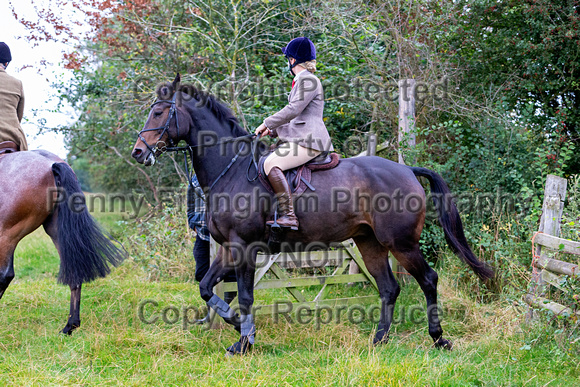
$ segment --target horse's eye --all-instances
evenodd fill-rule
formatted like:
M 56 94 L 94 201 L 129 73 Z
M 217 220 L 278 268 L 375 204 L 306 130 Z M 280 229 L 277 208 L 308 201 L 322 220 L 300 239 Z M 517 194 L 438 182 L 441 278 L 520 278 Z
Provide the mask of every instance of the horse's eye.
M 157 111 L 155 112 L 154 113 L 154 117 L 156 117 L 156 118 L 162 115 L 162 111 Z

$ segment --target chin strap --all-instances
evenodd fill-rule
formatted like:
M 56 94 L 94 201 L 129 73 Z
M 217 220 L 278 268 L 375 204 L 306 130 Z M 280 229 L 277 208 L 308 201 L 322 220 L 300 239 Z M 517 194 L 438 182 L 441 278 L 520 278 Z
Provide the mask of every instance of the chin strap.
M 288 57 L 288 64 L 289 70 L 291 73 L 291 74 L 295 76 L 296 75 L 293 70 L 293 68 L 299 64 L 298 61 L 294 61 L 296 62 L 292 65 L 290 62 L 290 60 Z

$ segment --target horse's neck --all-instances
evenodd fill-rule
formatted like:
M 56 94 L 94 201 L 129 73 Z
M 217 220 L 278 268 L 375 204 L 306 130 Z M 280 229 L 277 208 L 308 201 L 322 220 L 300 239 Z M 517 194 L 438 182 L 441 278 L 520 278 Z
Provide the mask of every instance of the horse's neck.
M 198 177 L 201 187 L 211 187 L 232 161 L 239 149 L 234 138 L 240 138 L 244 135 L 226 118 L 219 118 L 207 105 L 202 106 L 194 99 L 187 108 L 192 120 L 191 127 L 194 130 L 189 130 L 187 142 L 193 149 L 194 154 L 193 161 L 193 166 Z M 245 152 L 236 159 L 235 165 L 231 166 L 232 171 L 228 170 L 228 174 L 234 172 L 243 160 L 248 158 L 250 144 L 245 142 Z M 207 135 L 212 137 L 209 140 L 199 132 L 200 127 L 208 128 Z
M 244 141 L 243 150 L 240 142 L 236 147 L 237 142 L 232 139 L 231 133 L 222 137 L 218 137 L 218 144 L 210 145 L 200 145 L 191 141 L 187 141 L 193 147 L 193 166 L 201 186 L 209 188 L 215 183 L 220 176 L 228 167 L 240 149 L 242 149 L 234 164 L 232 164 L 226 173 L 234 173 L 243 162 L 244 166 L 250 154 L 250 147 L 252 146 Z M 233 140 L 223 143 L 220 143 L 229 139 Z

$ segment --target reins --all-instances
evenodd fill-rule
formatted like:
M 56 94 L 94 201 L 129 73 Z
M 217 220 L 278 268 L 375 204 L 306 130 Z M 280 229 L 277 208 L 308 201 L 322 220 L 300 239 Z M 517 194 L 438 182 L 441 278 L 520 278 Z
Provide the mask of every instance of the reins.
M 251 149 L 251 155 L 250 162 L 247 169 L 246 174 L 247 179 L 249 182 L 253 182 L 257 180 L 259 176 L 260 173 L 257 161 L 256 160 L 256 153 L 258 146 L 259 141 L 259 137 L 255 136 L 256 137 L 252 140 Z M 252 178 L 250 178 L 250 170 L 253 164 L 253 167 L 254 166 L 256 171 L 256 175 Z
M 258 139 L 256 135 L 252 134 L 245 135 L 235 138 L 223 140 L 214 144 L 206 145 L 198 145 L 192 146 L 190 145 L 182 147 L 166 147 L 163 153 L 168 152 L 183 152 L 184 156 L 185 173 L 186 173 L 188 180 L 188 184 L 191 185 L 191 181 L 194 173 L 189 171 L 188 154 L 191 161 L 191 165 L 193 166 L 193 149 L 204 146 L 210 147 L 211 146 L 221 145 L 230 142 L 237 141 L 242 138 L 252 138 L 252 155 L 247 171 L 247 175 L 248 181 L 253 182 L 258 178 L 259 173 L 257 163 L 255 160 L 255 150 L 257 146 Z M 245 141 L 236 154 L 230 161 L 230 162 L 209 187 L 210 192 L 216 184 L 227 172 L 235 163 L 245 148 Z M 249 174 L 252 165 L 254 165 L 256 169 L 256 176 L 250 180 Z

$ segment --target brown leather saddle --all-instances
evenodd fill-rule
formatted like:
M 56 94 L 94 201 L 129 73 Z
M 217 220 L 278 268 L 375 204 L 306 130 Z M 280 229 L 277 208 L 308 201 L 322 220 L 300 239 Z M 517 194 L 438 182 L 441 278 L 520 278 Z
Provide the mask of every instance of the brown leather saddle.
M 340 155 L 336 153 L 324 152 L 307 163 L 296 168 L 288 170 L 284 172 L 290 188 L 294 196 L 302 194 L 306 189 L 310 189 L 312 191 L 317 191 L 311 184 L 312 171 L 328 170 L 336 167 L 340 161 Z M 275 194 L 267 178 L 267 176 L 264 170 L 264 162 L 269 153 L 260 157 L 258 162 L 259 180 L 261 183 L 270 193 Z
M 11 141 L 3 141 L 5 142 L 0 142 L 0 155 L 17 152 L 19 151 L 19 148 L 17 144 Z

